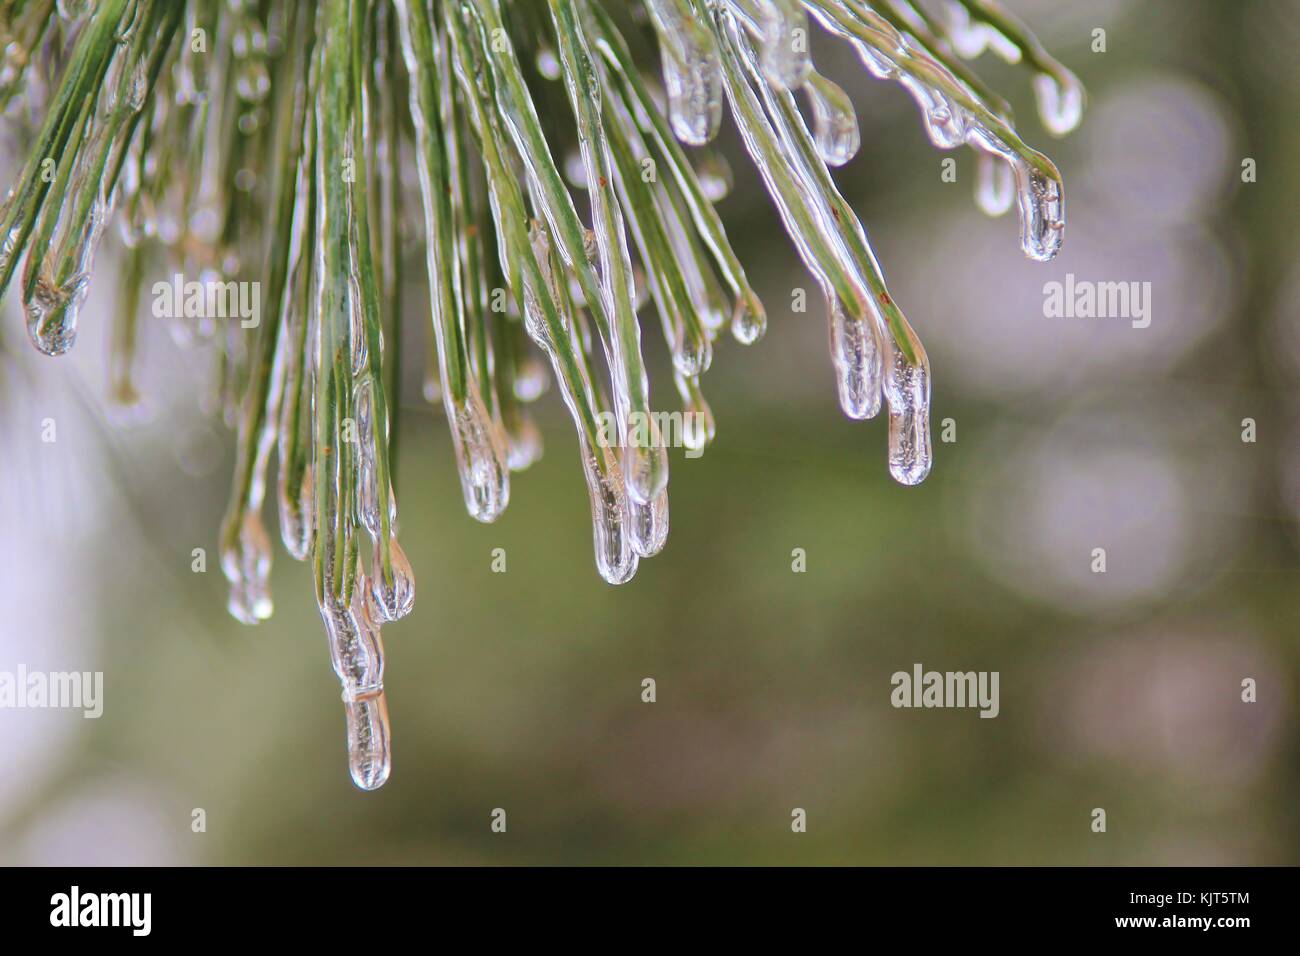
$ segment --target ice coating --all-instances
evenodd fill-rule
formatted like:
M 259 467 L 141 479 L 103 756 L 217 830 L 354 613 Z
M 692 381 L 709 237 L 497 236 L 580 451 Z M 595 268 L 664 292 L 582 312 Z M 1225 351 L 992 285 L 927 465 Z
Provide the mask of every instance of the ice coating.
M 840 166 L 850 161 L 857 153 L 860 146 L 860 133 L 855 111 L 851 99 L 840 87 L 814 70 L 810 72 L 804 88 L 812 109 L 816 142 L 822 159 L 830 166 Z
M 952 148 L 963 143 L 1005 157 L 1013 164 L 1022 226 L 1022 248 L 1028 257 L 1046 262 L 1059 252 L 1064 230 L 1063 186 L 1060 175 L 1049 159 L 1023 145 L 1016 133 L 975 96 L 967 85 L 917 47 L 887 21 L 866 8 L 866 4 L 849 0 L 807 0 L 806 6 L 814 18 L 829 31 L 849 41 L 868 70 L 879 78 L 896 80 L 916 98 L 928 134 L 938 148 Z M 1052 79 L 1049 125 L 1065 128 L 1067 121 L 1076 121 L 1082 108 L 1082 94 L 1076 80 L 1058 90 Z M 1043 90 L 1039 91 L 1040 104 L 1045 102 Z
M 878 414 L 881 405 L 883 378 L 883 361 L 874 323 L 869 320 L 853 318 L 847 314 L 843 303 L 830 291 L 827 296 L 827 304 L 831 351 L 840 406 L 846 416 L 855 419 L 869 419 Z
M 665 87 L 668 99 L 668 116 L 674 132 L 682 142 L 698 146 L 709 142 L 718 131 L 722 112 L 721 76 L 716 50 L 707 30 L 697 19 L 686 0 L 645 0 L 645 5 L 659 39 Z
M 392 766 L 379 625 L 412 612 L 415 575 L 397 538 L 394 478 L 401 372 L 384 350 L 401 355 L 404 280 L 400 243 L 424 242 L 431 325 L 426 390 L 444 406 L 467 510 L 483 522 L 500 515 L 509 498 L 509 472 L 528 468 L 542 453 L 542 433 L 526 408 L 553 378 L 575 426 L 599 575 L 617 585 L 665 545 L 668 523 L 666 456 L 641 354 L 639 309 L 651 302 L 664 332 L 683 415 L 679 438 L 691 460 L 715 439 L 716 425 L 701 388 L 725 328 L 742 344 L 761 338 L 767 318 L 714 209 L 733 183 L 726 159 L 712 147 L 685 154 L 717 133 L 725 97 L 783 225 L 826 299 L 831 365 L 842 410 L 865 419 L 888 407 L 890 475 L 915 485 L 931 470 L 928 358 L 887 287 L 863 228 L 829 173 L 856 154 L 863 138 L 850 98 L 810 60 L 808 18 L 851 46 L 870 75 L 900 84 L 917 103 L 926 134 L 937 147 L 976 150 L 975 201 L 991 215 L 1018 204 L 1025 254 L 1046 261 L 1061 248 L 1064 196 L 1056 167 L 1019 140 L 1008 106 L 957 59 L 988 48 L 1029 72 L 1042 123 L 1056 136 L 1080 122 L 1084 90 L 999 3 L 980 0 L 642 0 L 660 55 L 639 63 L 618 34 L 625 10 L 593 0 L 277 4 L 59 0 L 8 21 L 0 63 L 0 111 L 21 92 L 47 114 L 16 184 L 0 206 L 0 292 L 18 275 L 32 341 L 53 355 L 72 347 L 96 249 L 115 209 L 128 254 L 122 273 L 138 290 L 142 265 L 162 251 L 202 284 L 262 278 L 269 293 L 258 332 L 207 315 L 174 324 L 188 344 L 217 353 L 212 405 L 239 431 L 232 496 L 218 541 L 233 616 L 252 624 L 270 614 L 270 542 L 262 521 L 268 458 L 277 445 L 279 534 L 292 557 L 309 558 L 345 705 L 349 769 L 359 788 L 381 786 Z M 135 291 L 112 318 L 109 386 L 113 401 L 135 408 Z M 405 155 L 419 178 L 421 205 L 401 198 Z M 55 29 L 63 51 L 44 43 L 42 15 L 71 18 Z M 203 29 L 212 55 L 178 40 Z M 581 195 L 581 219 L 555 156 Z
M 1005 214 L 1016 201 L 1017 192 L 1014 168 L 1000 156 L 994 153 L 980 152 L 977 159 L 975 196 L 979 208 L 988 215 L 995 217 Z

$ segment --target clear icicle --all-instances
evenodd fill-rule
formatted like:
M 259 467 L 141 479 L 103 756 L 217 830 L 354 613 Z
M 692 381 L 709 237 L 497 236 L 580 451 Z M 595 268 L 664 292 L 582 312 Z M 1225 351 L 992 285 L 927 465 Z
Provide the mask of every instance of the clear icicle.
M 1024 161 L 1017 161 L 1013 166 L 1017 189 L 1017 199 L 1022 227 L 1021 245 L 1025 255 L 1037 261 L 1049 261 L 1055 257 L 1062 243 L 1064 226 L 1064 204 L 1059 179 L 1050 178 Z
M 384 568 L 382 551 L 379 543 L 375 542 L 373 551 L 372 572 L 369 583 L 376 620 L 395 621 L 409 614 L 413 608 L 415 592 L 413 571 L 408 560 L 395 535 L 391 535 L 388 540 L 389 560 L 391 568 L 391 581 Z
M 989 216 L 997 217 L 1006 213 L 1016 201 L 1015 171 L 1010 163 L 997 154 L 982 151 L 978 154 L 976 173 L 976 201 L 979 208 Z
M 711 409 L 700 388 L 698 377 L 689 377 L 676 374 L 674 380 L 683 404 L 683 424 L 682 439 L 688 453 L 686 457 L 698 457 L 714 440 L 716 429 L 715 422 Z
M 570 319 L 565 326 L 570 348 L 578 344 L 573 340 L 572 303 L 567 294 L 563 276 L 557 276 L 548 234 L 540 224 L 535 224 L 528 239 L 537 269 L 537 280 L 525 279 L 525 325 L 537 345 L 551 357 L 563 398 L 576 422 L 584 477 L 588 487 L 592 520 L 594 553 L 598 573 L 610 584 L 623 584 L 634 576 L 639 562 L 629 526 L 631 499 L 626 492 L 624 479 L 617 455 L 600 428 L 591 434 L 583 423 L 584 410 L 590 415 L 594 388 L 583 366 L 577 366 L 577 381 L 562 373 L 559 345 L 552 334 L 546 313 L 565 307 Z
M 48 244 L 38 240 L 28 253 L 23 276 L 24 291 L 23 304 L 29 336 L 39 351 L 52 356 L 66 353 L 75 343 L 79 313 L 88 292 L 94 257 L 116 198 L 110 172 L 115 153 L 124 147 L 118 136 L 129 116 L 139 111 L 147 86 L 142 71 L 146 58 L 140 55 L 143 36 L 136 36 L 133 41 L 120 40 L 108 71 L 104 93 L 86 121 L 83 134 L 72 142 L 80 146 L 67 173 L 72 181 L 66 184 L 59 178 L 42 217 L 52 217 L 48 226 L 42 221 L 41 231 Z M 66 192 L 59 192 L 60 185 L 66 185 Z
M 839 400 L 842 410 L 848 417 L 861 420 L 873 418 L 880 410 L 882 396 L 883 362 L 874 322 L 867 319 L 856 319 L 848 315 L 843 304 L 833 290 L 826 289 L 831 351 Z
M 383 686 L 384 654 L 380 630 L 365 586 L 358 586 L 350 605 L 342 606 L 329 597 L 322 603 L 321 612 L 328 638 L 332 664 L 341 684 L 347 728 L 346 740 L 350 772 L 355 785 L 364 790 L 373 790 L 384 784 L 391 770 L 391 749 L 387 710 Z
M 1062 244 L 1064 221 L 1063 187 L 1060 174 L 1048 159 L 1023 144 L 1015 132 L 960 80 L 936 61 L 915 48 L 903 34 L 862 4 L 851 4 L 838 0 L 805 0 L 806 6 L 821 26 L 849 41 L 868 70 L 881 79 L 892 79 L 907 89 L 919 103 L 928 134 L 937 147 L 950 148 L 963 143 L 1006 158 L 1014 167 L 1022 229 L 1022 247 L 1029 258 L 1044 262 L 1054 257 Z M 1082 109 L 1082 89 L 1068 72 L 1048 58 L 1044 62 L 1066 80 L 1048 93 L 1052 115 L 1047 121 L 1062 126 Z
M 798 89 L 802 87 L 811 69 L 809 54 L 809 26 L 806 14 L 799 0 L 727 0 L 744 19 L 745 25 L 759 37 L 761 67 L 767 80 L 779 89 Z
M 276 359 L 282 381 L 278 422 L 278 504 L 282 544 L 294 559 L 305 560 L 309 555 L 313 531 L 312 474 L 311 452 L 313 372 L 307 360 L 316 353 L 319 330 L 315 312 L 310 306 L 314 255 L 311 239 L 315 229 L 315 193 L 311 179 L 314 163 L 314 123 L 308 122 L 304 147 L 296 182 L 297 198 L 291 232 L 287 292 L 283 300 L 282 327 Z
M 270 541 L 259 514 L 253 510 L 246 510 L 243 514 L 236 540 L 221 550 L 221 567 L 230 585 L 228 612 L 243 624 L 255 624 L 270 617 L 274 609 L 269 588 L 271 561 Z
M 403 55 L 410 78 L 410 106 L 416 134 L 416 155 L 428 235 L 426 258 L 439 363 L 438 372 L 466 508 L 477 521 L 495 522 L 509 502 L 509 473 L 504 438 L 485 405 L 469 368 L 460 316 L 460 282 L 454 254 L 455 244 L 447 151 L 440 135 L 441 101 L 436 80 L 437 58 L 447 53 L 436 48 L 427 10 L 417 2 L 398 1 L 397 9 Z
M 889 416 L 889 469 L 892 477 L 902 485 L 917 485 L 929 474 L 932 462 L 929 422 L 930 384 L 928 360 L 918 342 L 912 342 L 919 355 L 919 362 L 911 365 L 898 347 L 891 347 L 883 388 Z
M 521 402 L 528 403 L 535 402 L 547 391 L 550 381 L 545 365 L 533 355 L 525 355 L 517 364 L 513 387 L 514 396 Z
M 683 142 L 693 145 L 703 145 L 714 137 L 720 125 L 722 106 L 721 74 L 716 48 L 706 28 L 699 23 L 686 0 L 644 0 L 659 39 L 663 72 L 668 99 L 668 117 L 675 135 Z
M 484 523 L 494 522 L 504 511 L 509 499 L 508 469 L 499 431 L 486 409 L 475 383 L 468 379 L 465 399 L 457 400 L 444 387 L 443 402 L 447 410 L 465 505 L 471 516 Z
M 1033 79 L 1033 87 L 1040 116 L 1048 131 L 1057 136 L 1063 136 L 1077 127 L 1082 117 L 1084 101 L 1083 87 L 1076 77 L 1064 70 L 1061 78 L 1048 73 L 1038 73 Z
M 808 97 L 813 116 L 814 133 L 819 153 L 828 165 L 841 166 L 850 161 L 857 153 L 860 147 L 860 133 L 856 115 L 851 99 L 839 86 L 815 71 L 810 71 L 804 90 Z
M 579 144 L 590 185 L 592 214 L 599 264 L 599 290 L 608 324 L 612 394 L 623 440 L 623 470 L 629 496 L 640 502 L 651 502 L 668 484 L 668 457 L 659 441 L 649 404 L 649 386 L 641 353 L 640 332 L 633 305 L 636 295 L 622 212 L 614 190 L 612 162 L 601 118 L 602 106 L 585 34 L 568 3 L 551 0 L 550 8 L 559 43 L 566 90 L 577 121 Z M 636 428 L 632 418 L 644 421 L 644 427 Z M 562 211 L 547 211 L 548 218 Z
M 663 491 L 651 503 L 645 504 L 633 501 L 629 501 L 629 520 L 631 543 L 637 554 L 642 557 L 649 557 L 659 553 L 665 545 L 669 529 L 669 509 L 667 492 Z
M 704 153 L 696 166 L 695 170 L 703 197 L 712 203 L 720 202 L 730 194 L 734 184 L 734 175 L 730 165 L 722 154 L 710 149 Z

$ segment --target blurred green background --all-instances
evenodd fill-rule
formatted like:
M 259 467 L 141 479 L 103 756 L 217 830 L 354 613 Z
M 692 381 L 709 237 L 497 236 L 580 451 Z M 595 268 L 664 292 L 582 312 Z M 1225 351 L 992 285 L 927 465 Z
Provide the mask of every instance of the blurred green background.
M 836 178 L 866 225 L 894 293 L 931 354 L 936 467 L 923 486 L 904 489 L 887 476 L 885 421 L 849 422 L 837 408 L 820 299 L 789 315 L 792 288 L 812 290 L 730 128 L 723 135 L 737 187 L 719 208 L 771 316 L 769 335 L 750 349 L 722 341 L 703 386 L 719 423 L 716 443 L 696 461 L 673 451 L 669 545 L 622 588 L 604 585 L 593 568 L 589 512 L 571 427 L 553 389 L 535 408 L 548 446 L 543 461 L 513 479 L 509 511 L 492 527 L 465 516 L 441 409 L 421 405 L 413 380 L 401 432 L 401 536 L 418 581 L 414 615 L 384 629 L 395 769 L 383 790 L 364 795 L 347 778 L 341 708 L 308 572 L 276 547 L 274 618 L 253 630 L 228 618 L 215 538 L 233 464 L 231 437 L 202 408 L 212 357 L 178 348 L 146 319 L 142 385 L 156 409 L 150 425 L 119 431 L 102 422 L 104 329 L 113 304 L 113 251 L 105 249 L 76 355 L 53 362 L 31 352 L 14 304 L 5 305 L 0 462 L 0 666 L 105 671 L 105 715 L 0 710 L 0 863 L 391 864 L 1271 864 L 1300 862 L 1300 768 L 1296 713 L 1300 497 L 1300 272 L 1298 268 L 1300 4 L 1292 0 L 1006 0 L 1090 89 L 1083 127 L 1055 143 L 1035 118 L 1026 75 L 985 55 L 975 67 L 1016 104 L 1024 139 L 1051 155 L 1065 175 L 1068 223 L 1063 254 L 1048 266 L 1023 260 L 1013 216 L 989 221 L 973 207 L 973 155 L 933 151 L 905 92 L 867 78 L 849 51 L 819 35 L 813 53 L 858 103 L 864 147 Z M 928 669 L 1000 671 L 1001 712 L 892 709 L 890 675 L 920 662 Z M 1073 272 L 1079 279 L 1152 282 L 1153 323 L 1043 317 L 1043 284 Z M 676 407 L 657 319 L 647 308 L 643 327 L 657 405 Z M 413 327 L 428 322 L 425 295 L 414 282 L 405 293 Z M 192 548 L 208 549 L 207 574 L 190 572 Z M 40 443 L 40 421 L 57 418 L 58 442 Z M 1090 572 L 1094 547 L 1107 548 L 1107 573 Z M 958 158 L 957 183 L 939 177 L 946 155 Z M 791 549 L 806 549 L 807 572 L 791 573 Z M 790 832 L 794 807 L 807 810 L 807 833 Z M 492 549 L 505 548 L 508 572 L 491 573 Z M 1258 681 L 1258 702 L 1240 701 L 1245 677 Z M 509 814 L 505 835 L 488 827 L 496 807 Z M 657 703 L 641 703 L 644 677 L 656 679 Z M 1095 807 L 1107 810 L 1107 833 L 1090 830 Z M 1244 158 L 1256 160 L 1258 182 L 1240 181 Z M 206 811 L 206 833 L 191 832 L 192 808 Z M 938 441 L 944 418 L 954 419 L 957 441 Z M 1245 417 L 1257 422 L 1257 442 L 1240 440 Z M 1106 30 L 1106 53 L 1090 50 L 1094 28 Z M 422 250 L 410 248 L 407 275 L 418 275 Z

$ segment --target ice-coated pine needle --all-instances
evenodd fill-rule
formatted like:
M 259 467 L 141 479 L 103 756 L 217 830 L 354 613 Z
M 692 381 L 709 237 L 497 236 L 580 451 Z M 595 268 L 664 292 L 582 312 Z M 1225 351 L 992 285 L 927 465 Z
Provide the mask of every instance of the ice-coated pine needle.
M 0 111 L 13 121 L 27 156 L 0 208 L 0 296 L 14 286 L 35 347 L 54 357 L 74 347 L 98 246 L 115 233 L 127 250 L 109 338 L 108 395 L 116 420 L 139 419 L 134 365 L 148 322 L 139 302 L 157 278 L 209 291 L 259 283 L 262 313 L 249 327 L 188 298 L 159 314 L 179 344 L 203 350 L 213 373 L 195 387 L 202 403 L 236 429 L 235 471 L 217 542 L 234 617 L 251 624 L 270 616 L 271 540 L 261 516 L 274 453 L 279 536 L 291 557 L 309 562 L 332 665 L 343 695 L 349 773 L 362 790 L 383 785 L 392 767 L 381 626 L 413 612 L 415 575 L 399 540 L 394 476 L 398 434 L 422 427 L 419 415 L 400 422 L 403 359 L 415 321 L 428 324 L 425 395 L 443 406 L 465 507 L 480 522 L 498 519 L 510 500 L 510 475 L 536 463 L 544 443 L 531 409 L 554 383 L 574 425 L 598 575 L 619 585 L 668 543 L 668 450 L 645 360 L 663 348 L 683 415 L 675 437 L 693 459 L 719 434 L 701 380 L 723 353 L 722 328 L 744 345 L 760 339 L 769 319 L 723 223 L 733 175 L 716 136 L 727 113 L 792 245 L 825 298 L 831 370 L 841 410 L 855 420 L 887 413 L 888 472 L 901 484 L 917 484 L 930 472 L 930 361 L 891 293 L 864 227 L 841 194 L 831 170 L 854 162 L 865 134 L 846 89 L 812 62 L 811 29 L 848 46 L 871 76 L 897 84 L 917 102 L 924 130 L 937 148 L 975 151 L 975 200 L 991 216 L 1019 207 L 1023 252 L 1043 262 L 1060 250 L 1064 225 L 1063 184 L 1054 164 L 1023 141 L 1006 101 L 965 62 L 987 49 L 1026 68 L 1046 131 L 1058 136 L 1079 123 L 1085 99 L 1080 82 L 994 0 L 334 0 L 98 0 L 0 2 Z M 428 297 L 407 295 L 403 264 L 423 254 Z M 665 344 L 642 338 L 642 322 L 659 323 Z

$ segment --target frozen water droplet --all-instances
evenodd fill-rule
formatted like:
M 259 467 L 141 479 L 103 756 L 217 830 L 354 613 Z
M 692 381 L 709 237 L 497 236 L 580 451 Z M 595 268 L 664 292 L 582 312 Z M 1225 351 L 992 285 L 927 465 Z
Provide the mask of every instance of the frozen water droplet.
M 503 445 L 495 425 L 485 408 L 476 388 L 471 384 L 464 401 L 453 400 L 448 412 L 465 503 L 470 515 L 481 522 L 489 523 L 496 520 L 506 508 L 509 498 L 509 481 Z
M 699 329 L 689 327 L 683 324 L 678 330 L 672 351 L 674 368 L 682 374 L 689 376 L 700 375 L 707 371 L 711 364 L 712 354 L 711 344 L 707 336 Z
M 541 458 L 543 450 L 543 441 L 541 432 L 531 418 L 521 410 L 517 410 L 507 434 L 508 444 L 508 465 L 512 472 L 525 470 Z
M 669 513 L 667 492 L 663 491 L 649 505 L 629 501 L 629 513 L 632 544 L 637 554 L 643 557 L 649 557 L 659 553 L 666 543 L 669 527 Z
M 644 427 L 637 429 L 642 433 L 623 448 L 623 466 L 628 496 L 633 500 L 644 503 L 653 500 L 668 484 L 668 465 L 666 451 L 660 443 L 653 418 L 646 418 Z
M 918 353 L 918 365 L 909 364 L 901 350 L 893 345 L 883 387 L 889 415 L 889 469 L 892 477 L 902 485 L 917 485 L 928 475 L 932 464 L 929 418 L 930 384 L 928 360 L 915 342 Z
M 1058 174 L 1051 178 L 1025 161 L 1017 161 L 1014 166 L 1022 235 L 1022 249 L 1028 257 L 1037 261 L 1048 261 L 1055 257 L 1062 243 L 1064 226 L 1064 209 L 1063 188 Z
M 689 452 L 700 453 L 711 444 L 715 436 L 716 428 L 712 412 L 700 389 L 698 378 L 681 376 L 675 373 L 674 380 L 683 404 L 683 418 L 684 422 L 682 434 L 683 443 Z
M 379 544 L 375 543 L 370 584 L 372 598 L 379 618 L 386 621 L 395 621 L 409 614 L 413 608 L 415 595 L 413 571 L 396 537 L 392 535 L 388 542 L 392 571 L 392 581 L 388 580 L 383 571 Z
M 628 527 L 629 510 L 620 469 L 615 455 L 606 447 L 590 448 L 583 437 L 583 467 L 588 486 L 591 507 L 596 567 L 602 578 L 611 584 L 621 584 L 631 579 L 637 570 L 638 558 L 632 546 L 631 537 Z
M 926 131 L 932 143 L 940 149 L 952 149 L 964 144 L 967 132 L 965 111 L 954 104 L 941 92 L 907 75 L 900 75 L 896 81 L 911 93 L 921 111 Z
M 668 102 L 667 115 L 674 135 L 680 140 L 691 145 L 703 145 L 713 138 L 720 126 L 722 105 L 721 65 L 712 38 L 700 23 L 683 15 L 677 0 L 647 0 L 646 6 L 660 41 L 662 69 Z
M 710 203 L 720 202 L 729 195 L 734 183 L 734 176 L 730 165 L 722 154 L 715 151 L 707 151 L 695 167 L 697 177 L 701 192 Z
M 813 116 L 814 136 L 819 155 L 829 166 L 842 166 L 851 160 L 858 152 L 860 145 L 860 131 L 855 111 L 848 95 L 838 86 L 814 71 L 803 88 L 809 99 Z
M 802 87 L 811 69 L 808 42 L 810 33 L 807 16 L 799 0 L 764 0 L 758 7 L 759 26 L 762 35 L 760 52 L 763 71 L 767 80 L 778 88 L 794 90 Z
M 1057 136 L 1063 136 L 1077 127 L 1082 117 L 1084 101 L 1084 93 L 1082 85 L 1074 75 L 1065 71 L 1060 79 L 1050 74 L 1040 73 L 1034 76 L 1033 85 L 1040 118 L 1050 133 Z
M 976 201 L 981 210 L 988 215 L 996 217 L 1005 214 L 1014 203 L 1016 198 L 1015 175 L 1012 165 L 999 156 L 988 152 L 980 152 L 977 161 Z
M 549 386 L 550 378 L 544 363 L 534 355 L 527 355 L 517 363 L 513 389 L 515 397 L 521 402 L 530 403 L 535 401 L 544 394 Z
M 39 272 L 29 295 L 25 297 L 23 303 L 29 337 L 38 350 L 49 356 L 59 356 L 70 350 L 75 343 L 79 310 L 84 301 L 88 287 L 89 276 L 85 274 L 74 275 L 64 286 L 59 286 L 53 281 L 48 267 L 42 267 Z
M 537 48 L 535 60 L 536 69 L 541 76 L 550 81 L 558 80 L 562 72 L 560 60 L 554 48 L 548 43 L 542 43 Z
M 346 735 L 349 769 L 352 780 L 358 788 L 368 791 L 378 789 L 386 782 L 391 772 L 391 736 L 385 695 L 381 690 L 373 696 L 355 700 L 345 700 Z
M 842 410 L 848 417 L 861 420 L 873 418 L 880 410 L 882 395 L 883 363 L 873 322 L 869 318 L 857 319 L 847 314 L 843 304 L 833 292 L 828 292 L 828 313 L 831 351 L 839 400 Z
M 244 624 L 255 624 L 270 617 L 273 610 L 269 587 L 271 560 L 270 542 L 259 515 L 251 510 L 245 512 L 232 538 L 228 530 L 222 545 L 220 559 L 223 572 L 230 585 L 228 609 L 232 616 Z
M 734 338 L 742 344 L 749 345 L 757 341 L 764 335 L 766 327 L 766 318 L 761 306 L 753 307 L 756 303 L 752 304 L 745 297 L 737 298 L 733 311 L 731 322 L 731 331 Z

